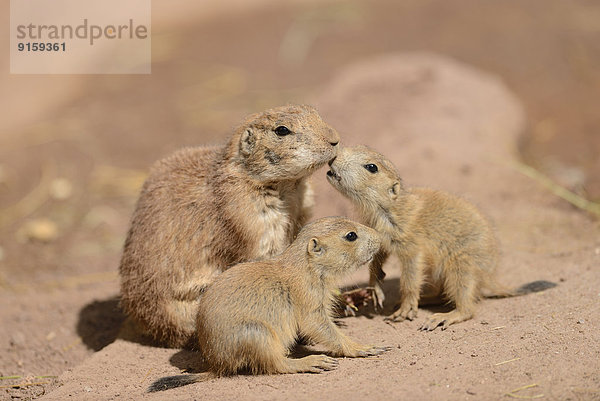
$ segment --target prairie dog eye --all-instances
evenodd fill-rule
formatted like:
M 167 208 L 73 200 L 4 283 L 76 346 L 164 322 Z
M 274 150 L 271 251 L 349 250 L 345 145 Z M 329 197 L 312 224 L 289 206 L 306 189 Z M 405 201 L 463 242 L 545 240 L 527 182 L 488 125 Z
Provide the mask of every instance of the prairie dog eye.
M 365 169 L 372 173 L 376 173 L 378 172 L 378 168 L 376 164 L 374 164 L 370 163 L 370 164 L 363 165 Z
M 279 136 L 285 136 L 291 134 L 291 132 L 287 127 L 283 126 L 279 126 L 273 131 Z
M 352 231 L 345 235 L 345 239 L 350 242 L 351 242 L 355 241 L 358 237 L 356 233 Z

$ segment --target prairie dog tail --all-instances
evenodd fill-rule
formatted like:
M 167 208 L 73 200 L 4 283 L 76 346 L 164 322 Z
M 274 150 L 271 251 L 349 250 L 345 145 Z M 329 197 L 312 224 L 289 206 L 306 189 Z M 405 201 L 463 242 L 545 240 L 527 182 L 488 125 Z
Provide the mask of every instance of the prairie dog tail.
M 179 387 L 199 382 L 209 381 L 217 376 L 211 372 L 202 372 L 204 373 L 169 376 L 161 378 L 152 383 L 147 390 L 147 392 L 155 392 L 162 391 Z
M 558 284 L 544 280 L 538 280 L 528 283 L 524 284 L 518 287 L 513 289 L 509 289 L 497 283 L 495 283 L 489 287 L 489 293 L 484 294 L 484 298 L 502 298 L 520 296 L 532 293 L 540 292 L 557 286 Z

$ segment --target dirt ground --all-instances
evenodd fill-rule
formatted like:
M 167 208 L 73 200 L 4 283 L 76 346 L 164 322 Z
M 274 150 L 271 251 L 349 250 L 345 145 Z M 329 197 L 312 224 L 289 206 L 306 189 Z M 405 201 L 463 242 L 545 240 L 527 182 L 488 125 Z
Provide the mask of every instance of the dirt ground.
M 343 360 L 338 370 L 324 374 L 222 379 L 147 397 L 161 399 L 247 398 L 252 399 L 308 398 L 355 399 L 367 396 L 384 399 L 510 399 L 510 391 L 536 383 L 511 395 L 576 400 L 600 399 L 600 342 L 598 316 L 600 309 L 600 228 L 597 219 L 574 208 L 515 170 L 514 161 L 526 161 L 571 190 L 599 200 L 600 144 L 597 105 L 600 99 L 600 5 L 591 1 L 476 2 L 463 0 L 450 3 L 434 1 L 269 4 L 268 0 L 234 11 L 215 7 L 187 13 L 154 14 L 152 76 L 80 76 L 76 77 L 10 76 L 3 70 L 0 100 L 4 111 L 0 131 L 0 375 L 0 399 L 31 399 L 46 394 L 48 399 L 139 399 L 153 378 L 201 369 L 193 353 L 152 347 L 118 337 L 124 318 L 118 308 L 118 259 L 134 203 L 149 164 L 181 146 L 220 142 L 244 114 L 282 103 L 305 102 L 316 104 L 324 118 L 339 130 L 345 143 L 367 143 L 391 157 L 409 184 L 429 186 L 460 194 L 476 203 L 495 221 L 504 252 L 500 278 L 510 286 L 542 278 L 559 283 L 557 289 L 521 298 L 483 301 L 476 318 L 443 332 L 421 333 L 415 329 L 432 310 L 422 309 L 416 322 L 389 325 L 369 314 L 340 320 L 346 332 L 362 341 L 396 346 L 389 354 L 366 360 Z M 353 215 L 351 207 L 327 186 L 321 170 L 315 178 L 318 190 L 316 216 L 334 214 Z M 388 299 L 392 299 L 397 283 L 393 260 L 389 264 Z M 364 271 L 344 282 L 349 286 L 365 284 Z M 450 55 L 456 62 L 433 53 Z

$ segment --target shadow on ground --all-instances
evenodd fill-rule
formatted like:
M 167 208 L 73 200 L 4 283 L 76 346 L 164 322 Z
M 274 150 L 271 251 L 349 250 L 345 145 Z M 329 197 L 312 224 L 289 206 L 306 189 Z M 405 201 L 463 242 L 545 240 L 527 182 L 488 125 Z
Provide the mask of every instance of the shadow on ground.
M 96 300 L 83 307 L 79 313 L 77 325 L 77 332 L 86 346 L 93 351 L 98 351 L 109 345 L 118 339 L 143 345 L 164 348 L 171 348 L 164 344 L 160 343 L 144 333 L 142 328 L 136 323 L 124 314 L 119 305 L 119 296 L 114 296 L 104 300 Z
M 119 297 L 115 296 L 104 300 L 96 300 L 83 307 L 79 313 L 77 325 L 77 332 L 86 346 L 93 351 L 98 351 L 111 344 L 117 339 L 133 342 L 143 345 L 161 347 L 162 345 L 145 335 L 139 327 L 124 314 L 119 305 Z
M 207 371 L 207 367 L 202 360 L 201 354 L 197 351 L 183 349 L 172 355 L 169 361 L 171 365 L 187 373 L 199 373 Z
M 94 351 L 98 351 L 115 341 L 119 335 L 122 325 L 125 320 L 125 316 L 119 306 L 119 297 L 115 296 L 105 300 L 96 300 L 84 306 L 79 313 L 77 325 L 77 332 L 86 346 Z

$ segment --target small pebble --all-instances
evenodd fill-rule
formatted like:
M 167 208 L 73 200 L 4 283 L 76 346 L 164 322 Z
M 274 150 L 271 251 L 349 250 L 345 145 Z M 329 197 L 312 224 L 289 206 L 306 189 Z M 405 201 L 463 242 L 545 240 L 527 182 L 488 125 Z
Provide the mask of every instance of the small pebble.
M 58 237 L 58 226 L 52 221 L 45 218 L 38 219 L 27 222 L 17 233 L 17 238 L 23 242 L 29 240 L 44 242 L 50 242 L 54 240 Z
M 68 179 L 64 178 L 57 178 L 52 180 L 50 184 L 49 193 L 52 198 L 56 200 L 65 200 L 72 196 L 73 191 L 73 187 L 71 183 Z
M 577 324 L 584 324 L 585 322 L 585 320 L 583 319 L 581 319 L 577 321 Z
M 9 343 L 12 346 L 20 346 L 25 345 L 26 339 L 25 340 L 25 335 L 21 332 L 17 331 L 12 334 Z

